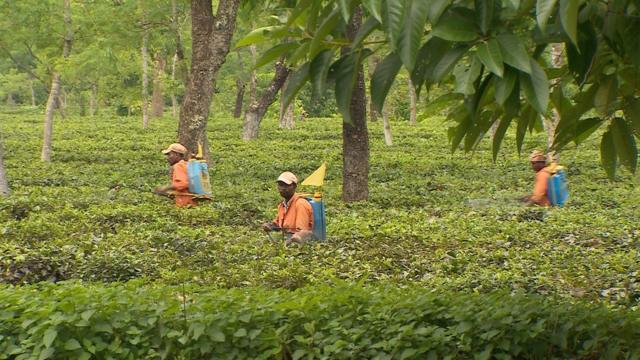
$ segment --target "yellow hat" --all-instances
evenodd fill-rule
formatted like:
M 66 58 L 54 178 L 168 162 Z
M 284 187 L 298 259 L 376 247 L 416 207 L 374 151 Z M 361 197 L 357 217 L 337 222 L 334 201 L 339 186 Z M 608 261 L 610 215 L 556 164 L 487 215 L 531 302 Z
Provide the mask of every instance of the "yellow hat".
M 544 152 L 538 150 L 534 150 L 531 154 L 529 158 L 531 162 L 538 162 L 545 161 L 546 163 L 547 158 Z
M 174 152 L 184 155 L 187 154 L 188 151 L 186 147 L 178 143 L 174 143 L 170 145 L 169 146 L 167 149 L 163 150 L 162 151 L 163 154 L 167 154 L 173 151 Z
M 298 180 L 296 176 L 293 173 L 289 172 L 284 172 L 278 177 L 277 182 L 283 182 L 288 185 L 295 183 L 297 184 Z

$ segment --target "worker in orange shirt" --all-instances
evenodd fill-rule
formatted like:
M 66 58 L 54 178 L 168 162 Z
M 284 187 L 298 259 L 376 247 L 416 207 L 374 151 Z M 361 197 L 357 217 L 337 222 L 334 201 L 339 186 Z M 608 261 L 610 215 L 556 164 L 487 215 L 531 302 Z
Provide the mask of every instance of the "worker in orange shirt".
M 277 183 L 278 191 L 283 199 L 278 205 L 277 217 L 271 222 L 264 223 L 262 227 L 265 232 L 278 231 L 282 231 L 287 238 L 285 244 L 288 245 L 292 243 L 301 243 L 313 236 L 313 211 L 311 206 L 308 201 L 295 193 L 298 181 L 296 176 L 290 172 L 284 172 L 277 178 Z
M 175 203 L 177 207 L 182 207 L 197 206 L 192 196 L 189 192 L 189 183 L 187 169 L 187 162 L 186 160 L 188 152 L 187 148 L 178 143 L 173 143 L 166 149 L 161 152 L 166 155 L 167 160 L 171 167 L 170 174 L 171 184 L 167 186 L 155 188 L 155 193 L 163 195 L 174 196 L 175 198 Z
M 549 177 L 552 175 L 548 168 L 545 154 L 538 150 L 534 150 L 530 156 L 530 160 L 532 168 L 536 172 L 534 186 L 532 194 L 527 196 L 522 199 L 524 203 L 548 207 L 551 205 L 547 194 Z

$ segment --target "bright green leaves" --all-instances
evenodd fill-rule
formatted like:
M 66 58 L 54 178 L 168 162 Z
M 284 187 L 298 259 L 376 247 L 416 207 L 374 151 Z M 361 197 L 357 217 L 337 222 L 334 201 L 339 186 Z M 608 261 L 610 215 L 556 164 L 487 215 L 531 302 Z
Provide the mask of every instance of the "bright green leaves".
M 560 0 L 560 6 L 559 13 L 562 26 L 568 36 L 573 44 L 577 46 L 577 24 L 578 18 L 579 0 Z
M 537 23 L 540 29 L 544 31 L 547 23 L 550 17 L 557 2 L 557 0 L 537 0 L 536 5 L 536 17 Z
M 422 0 L 410 0 L 407 9 L 398 41 L 398 53 L 404 65 L 409 71 L 413 71 L 418 52 L 425 29 L 426 18 L 430 2 Z
M 340 13 L 345 23 L 348 23 L 351 16 L 351 5 L 352 1 L 350 0 L 337 0 L 338 7 L 340 11 Z
M 396 76 L 402 65 L 400 57 L 395 53 L 390 53 L 376 68 L 371 80 L 371 95 L 372 101 L 377 111 L 382 111 L 385 99 L 392 84 Z
M 487 42 L 483 42 L 477 45 L 477 54 L 479 58 L 486 67 L 492 72 L 498 76 L 502 78 L 504 71 L 504 67 L 502 54 L 499 46 L 497 40 L 493 39 L 489 39 Z
M 464 42 L 475 40 L 478 36 L 478 30 L 474 21 L 475 16 L 471 10 L 465 9 L 458 9 L 458 11 L 450 10 L 445 13 L 434 27 L 432 33 L 435 36 L 449 41 Z
M 549 100 L 549 82 L 544 71 L 537 62 L 532 59 L 530 59 L 531 74 L 520 73 L 520 82 L 526 98 L 531 105 L 540 113 L 545 113 L 546 111 Z
M 266 42 L 275 39 L 283 38 L 290 35 L 289 28 L 285 25 L 280 25 L 278 26 L 271 26 L 259 28 L 252 31 L 243 38 L 236 43 L 236 48 Z
M 531 71 L 531 65 L 528 53 L 523 44 L 517 36 L 510 34 L 501 34 L 496 37 L 505 63 L 512 66 L 517 69 L 529 74 Z
M 43 337 L 42 344 L 47 348 L 51 347 L 51 346 L 55 340 L 58 334 L 58 332 L 53 328 L 48 328 L 45 332 Z
M 379 22 L 382 22 L 382 0 L 363 0 L 362 3 L 365 8 L 369 13 L 374 18 Z

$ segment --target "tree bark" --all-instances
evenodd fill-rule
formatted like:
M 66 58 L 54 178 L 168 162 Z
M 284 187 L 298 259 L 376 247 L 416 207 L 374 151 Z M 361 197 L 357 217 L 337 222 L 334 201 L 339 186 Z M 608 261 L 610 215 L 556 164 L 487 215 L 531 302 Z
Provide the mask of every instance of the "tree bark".
M 240 0 L 219 0 L 215 18 L 212 9 L 212 0 L 191 0 L 192 31 L 192 56 L 191 69 L 180 113 L 178 140 L 192 153 L 196 153 L 198 143 L 202 144 L 206 159 L 208 159 L 208 142 L 206 134 L 206 129 L 213 93 L 215 76 L 224 62 L 229 51 L 231 39 L 235 28 L 236 17 Z
M 93 82 L 91 86 L 91 89 L 89 103 L 89 115 L 93 117 L 94 116 L 95 116 L 98 110 L 98 101 L 97 97 L 98 97 L 97 91 L 98 91 L 97 83 Z
M 410 124 L 414 126 L 417 125 L 417 103 L 418 101 L 415 87 L 412 81 L 410 75 L 408 78 L 408 83 L 410 102 Z
M 173 88 L 171 93 L 172 109 L 172 115 L 174 119 L 177 119 L 179 115 L 178 112 L 178 103 L 177 96 L 175 88 L 175 83 L 179 62 L 183 59 L 184 55 L 182 47 L 182 41 L 180 32 L 180 28 L 178 20 L 178 14 L 177 9 L 176 0 L 172 0 L 172 22 L 173 30 L 175 34 L 176 38 L 176 47 L 172 61 L 171 73 L 171 77 Z
M 552 147 L 555 140 L 555 131 L 560 120 L 560 116 L 556 109 L 552 108 L 550 117 L 543 117 L 543 124 L 547 134 L 547 152 L 550 159 L 555 162 L 559 161 L 559 154 L 552 150 Z M 551 46 L 551 63 L 553 68 L 560 68 L 563 64 L 563 60 L 562 56 L 563 52 L 563 43 L 553 43 Z M 551 86 L 558 85 L 559 78 L 551 79 Z
M 3 144 L 0 140 L 0 196 L 8 196 L 10 192 L 6 175 L 4 163 L 4 153 Z
M 29 80 L 30 87 L 31 99 L 31 103 L 32 107 L 36 107 L 36 97 L 35 90 L 33 82 L 33 78 L 34 77 L 30 76 L 30 82 Z
M 390 112 L 392 112 L 389 108 L 390 105 L 384 105 L 382 113 L 383 120 L 383 124 L 384 140 L 386 145 L 388 146 L 392 146 L 393 142 L 390 121 Z
M 13 96 L 13 93 L 9 92 L 6 97 L 6 105 L 11 106 L 15 106 L 15 100 Z
M 157 53 L 155 57 L 154 66 L 154 75 L 152 95 L 152 116 L 155 118 L 159 118 L 163 116 L 164 112 L 164 99 L 162 85 L 162 77 L 164 73 L 166 64 L 165 60 L 161 54 Z
M 240 118 L 242 114 L 243 102 L 244 102 L 245 84 L 241 79 L 236 79 L 236 82 L 237 90 L 235 103 L 234 112 L 233 114 L 234 118 Z
M 64 87 L 60 86 L 59 94 L 57 98 L 56 106 L 59 111 L 62 118 L 65 120 L 66 116 L 67 95 Z
M 257 97 L 257 70 L 253 69 L 250 76 L 249 91 L 249 104 L 255 102 Z M 255 45 L 249 45 L 249 49 L 252 59 L 252 63 L 255 63 L 257 59 L 257 50 Z
M 177 52 L 173 56 L 171 72 L 171 76 L 172 84 L 174 84 L 174 90 L 173 88 L 171 94 L 172 108 L 172 115 L 174 119 L 178 118 L 178 103 L 175 89 L 176 69 L 178 61 L 178 57 Z
M 279 128 L 284 129 L 293 129 L 295 124 L 294 121 L 294 101 L 292 101 L 285 109 L 284 104 L 284 98 L 281 94 L 280 99 L 280 105 L 279 124 Z M 292 74 L 289 74 L 283 85 L 283 90 L 287 85 Z
M 41 154 L 41 160 L 47 162 L 51 162 L 53 123 L 53 115 L 55 103 L 58 98 L 60 90 L 60 74 L 54 71 L 53 78 L 46 109 L 45 114 L 43 137 L 43 144 Z M 71 26 L 71 0 L 64 0 L 64 22 L 66 30 L 63 46 L 63 56 L 65 59 L 69 56 L 71 49 L 73 37 L 73 30 Z
M 148 104 L 148 85 L 149 81 L 148 72 L 148 34 L 146 30 L 145 31 L 143 37 L 142 45 L 141 49 L 142 61 L 142 89 L 141 93 L 142 103 L 142 120 L 143 128 L 146 129 L 149 123 Z
M 243 125 L 243 130 L 242 139 L 246 141 L 257 139 L 259 132 L 259 126 L 268 108 L 275 100 L 277 94 L 284 84 L 289 73 L 289 70 L 282 60 L 277 62 L 275 66 L 276 68 L 274 76 L 267 87 L 263 92 L 259 98 L 250 103 L 245 112 L 245 117 Z
M 358 77 L 353 90 L 350 106 L 351 123 L 343 122 L 343 192 L 342 197 L 343 201 L 350 202 L 368 200 L 369 145 L 366 118 L 366 102 L 363 68 L 361 64 L 358 69 Z M 354 12 L 354 14 L 347 28 L 347 36 L 349 40 L 353 40 L 361 25 L 362 19 L 362 11 L 359 6 Z M 345 47 L 341 50 L 343 54 L 349 53 L 350 49 Z

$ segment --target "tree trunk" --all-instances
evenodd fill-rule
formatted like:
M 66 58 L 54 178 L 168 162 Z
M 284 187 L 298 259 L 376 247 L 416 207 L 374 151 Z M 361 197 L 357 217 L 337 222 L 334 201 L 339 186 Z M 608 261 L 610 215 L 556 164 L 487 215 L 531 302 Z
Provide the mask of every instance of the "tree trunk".
M 237 92 L 236 95 L 235 106 L 233 115 L 236 119 L 241 117 L 244 99 L 245 87 L 246 86 L 244 82 L 240 79 L 236 79 Z
M 388 146 L 392 146 L 393 142 L 390 121 L 390 114 L 391 110 L 389 109 L 390 105 L 384 105 L 382 113 L 383 120 L 383 124 L 384 140 L 386 145 Z
M 152 116 L 155 118 L 159 118 L 163 116 L 164 112 L 164 98 L 162 90 L 162 79 L 165 69 L 166 64 L 165 60 L 160 53 L 157 53 L 155 57 L 154 66 L 154 74 L 152 98 Z
M 280 100 L 279 128 L 284 129 L 294 129 L 294 106 L 295 101 L 292 101 L 285 109 L 284 104 L 284 98 L 281 93 Z M 290 73 L 283 85 L 283 89 L 285 89 L 291 76 Z
M 374 55 L 371 56 L 369 56 L 368 61 L 368 72 L 369 78 L 370 80 L 373 76 L 375 69 L 381 60 Z M 375 110 L 375 106 L 370 95 L 368 98 L 370 117 L 370 121 L 377 121 L 378 116 L 378 112 Z
M 418 101 L 415 87 L 412 81 L 410 75 L 408 78 L 408 84 L 410 100 L 410 124 L 414 126 L 417 125 L 417 103 Z
M 45 114 L 43 138 L 43 144 L 41 154 L 41 160 L 47 162 L 51 162 L 52 132 L 53 134 L 53 115 L 55 103 L 60 91 L 60 75 L 58 72 L 54 72 Z M 64 0 L 64 22 L 66 30 L 63 47 L 63 57 L 68 58 L 71 50 L 73 35 L 73 30 L 71 26 L 71 0 Z
M 259 98 L 250 103 L 245 112 L 245 117 L 243 125 L 243 130 L 242 139 L 246 141 L 257 139 L 259 132 L 259 126 L 269 106 L 275 101 L 277 93 L 283 86 L 289 73 L 289 70 L 282 60 L 277 62 L 274 76 Z
M 350 106 L 351 124 L 343 121 L 343 192 L 342 197 L 343 201 L 348 202 L 359 201 L 368 199 L 369 143 L 368 145 L 368 135 L 366 119 L 366 106 L 364 77 L 362 65 L 358 67 L 358 78 L 353 90 Z M 347 36 L 349 40 L 353 40 L 359 29 L 362 21 L 362 11 L 359 6 L 354 12 L 354 14 L 347 28 Z M 350 49 L 345 47 L 341 50 L 343 54 L 349 53 Z
M 33 82 L 33 78 L 34 77 L 30 76 L 30 80 L 29 82 L 30 86 L 31 100 L 32 107 L 36 107 L 36 95 L 34 86 Z
M 178 57 L 177 52 L 176 52 L 173 57 L 172 66 L 171 78 L 174 88 L 171 93 L 172 109 L 172 115 L 174 119 L 179 117 L 178 116 L 178 105 L 176 93 L 175 89 L 176 67 L 177 67 Z
M 543 117 L 543 124 L 547 134 L 547 147 L 548 157 L 555 162 L 559 161 L 559 154 L 552 150 L 552 147 L 555 140 L 555 131 L 560 120 L 560 116 L 556 109 L 552 109 L 550 117 Z M 562 53 L 563 53 L 563 43 L 553 43 L 551 46 L 551 59 L 552 67 L 557 68 L 562 67 L 563 63 Z M 553 86 L 558 84 L 559 78 L 551 79 L 551 85 Z
M 91 86 L 91 89 L 89 103 L 89 115 L 93 117 L 94 116 L 96 115 L 98 108 L 98 101 L 97 96 L 98 98 L 97 91 L 97 83 L 93 82 Z
M 148 85 L 149 81 L 148 76 L 148 34 L 146 29 L 143 36 L 143 43 L 141 48 L 142 62 L 142 90 L 141 94 L 142 102 L 142 119 L 143 127 L 145 130 L 148 126 L 149 121 L 148 106 Z
M 0 142 L 0 196 L 8 196 L 10 192 L 6 175 L 4 164 L 4 153 L 3 144 L 4 143 Z
M 13 93 L 9 92 L 6 97 L 6 105 L 11 106 L 15 106 L 15 100 L 13 96 Z
M 219 0 L 216 16 L 213 16 L 212 7 L 212 0 L 191 0 L 192 31 L 192 58 L 190 75 L 186 88 L 182 106 L 180 110 L 180 118 L 178 134 L 179 142 L 185 146 L 192 153 L 196 153 L 198 143 L 202 144 L 205 154 L 205 158 L 208 159 L 208 143 L 206 133 L 206 129 L 213 93 L 215 76 L 224 62 L 229 50 L 231 40 L 235 27 L 237 13 L 240 0 Z
M 56 100 L 56 106 L 63 120 L 66 118 L 66 110 L 67 98 L 66 93 L 64 89 L 64 87 L 60 86 L 60 88 L 58 96 Z

